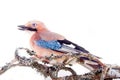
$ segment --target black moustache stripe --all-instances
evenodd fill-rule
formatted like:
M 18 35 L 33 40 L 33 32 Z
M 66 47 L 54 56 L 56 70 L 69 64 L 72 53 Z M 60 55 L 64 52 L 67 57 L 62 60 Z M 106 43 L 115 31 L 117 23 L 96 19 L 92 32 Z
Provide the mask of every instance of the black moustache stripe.
M 37 31 L 37 29 L 29 28 L 26 29 L 32 31 Z

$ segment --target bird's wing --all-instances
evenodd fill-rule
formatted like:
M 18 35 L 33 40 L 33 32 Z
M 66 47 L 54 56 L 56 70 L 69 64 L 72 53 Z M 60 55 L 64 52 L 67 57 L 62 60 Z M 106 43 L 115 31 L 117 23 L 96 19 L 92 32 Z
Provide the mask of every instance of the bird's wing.
M 101 58 L 97 56 L 92 54 L 84 48 L 66 39 L 62 40 L 58 40 L 58 42 L 62 44 L 61 50 L 67 49 L 65 50 L 67 51 L 71 51 L 71 53 L 81 53 L 88 54 L 99 59 L 101 59 Z M 73 45 L 72 49 L 70 46 L 69 48 L 69 45 Z
M 99 59 L 100 57 L 94 55 L 89 53 L 89 51 L 85 50 L 83 47 L 79 46 L 76 44 L 66 39 L 62 40 L 50 40 L 52 41 L 38 40 L 36 42 L 37 46 L 44 47 L 42 48 L 52 49 L 52 50 L 61 52 L 66 53 L 78 54 L 83 53 L 84 54 L 88 54 L 95 57 Z M 73 45 L 73 47 L 69 46 L 72 45 Z
M 65 39 L 63 40 L 52 40 L 48 41 L 44 40 L 37 40 L 36 43 L 38 46 L 45 48 L 54 50 L 64 52 L 78 53 L 82 52 L 85 53 L 90 53 L 82 47 L 81 47 L 76 44 L 69 41 Z M 69 45 L 74 45 L 72 47 Z

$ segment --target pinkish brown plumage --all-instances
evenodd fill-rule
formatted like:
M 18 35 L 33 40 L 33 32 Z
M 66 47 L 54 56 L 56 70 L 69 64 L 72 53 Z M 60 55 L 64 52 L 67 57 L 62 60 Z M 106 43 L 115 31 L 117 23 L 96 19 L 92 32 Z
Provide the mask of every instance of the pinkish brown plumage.
M 31 34 L 30 43 L 31 46 L 34 51 L 36 52 L 37 58 L 42 58 L 47 56 L 48 57 L 52 55 L 59 56 L 69 53 L 76 54 L 84 53 L 85 54 L 89 54 L 91 55 L 89 52 L 89 51 L 86 50 L 82 47 L 66 39 L 62 35 L 52 32 L 46 28 L 46 27 L 42 22 L 38 21 L 29 21 L 28 23 L 24 25 L 20 25 L 19 28 L 21 30 L 28 31 L 34 34 Z M 87 62 L 91 62 L 92 66 L 94 64 L 98 66 L 99 67 L 103 66 L 103 64 L 98 60 L 90 60 L 89 58 L 85 57 L 80 57 L 80 63 L 87 61 Z M 65 56 L 59 59 L 57 59 L 53 61 L 52 62 L 48 60 L 49 63 L 52 64 L 56 65 L 58 64 L 62 64 L 63 62 L 63 60 L 64 62 L 66 58 Z M 99 57 L 93 55 L 95 58 L 99 59 Z M 74 47 L 74 48 L 69 46 L 69 45 L 73 45 Z M 95 68 L 89 65 L 87 66 L 89 66 L 93 69 Z

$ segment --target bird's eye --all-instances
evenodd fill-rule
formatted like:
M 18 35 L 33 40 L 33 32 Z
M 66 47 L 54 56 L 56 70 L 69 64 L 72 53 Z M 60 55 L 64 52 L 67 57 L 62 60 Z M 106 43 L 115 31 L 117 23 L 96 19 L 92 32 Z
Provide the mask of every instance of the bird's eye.
M 33 23 L 32 26 L 35 27 L 38 25 L 35 23 Z

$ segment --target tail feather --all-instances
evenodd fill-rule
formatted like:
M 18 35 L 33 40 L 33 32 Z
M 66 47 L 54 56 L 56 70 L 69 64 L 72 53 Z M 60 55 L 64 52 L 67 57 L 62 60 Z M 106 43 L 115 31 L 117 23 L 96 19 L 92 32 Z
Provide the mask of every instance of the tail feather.
M 88 69 L 91 70 L 93 70 L 101 68 L 105 66 L 101 61 L 97 60 L 90 60 L 89 58 L 85 57 L 80 57 L 80 60 L 79 58 L 78 63 L 82 65 Z

